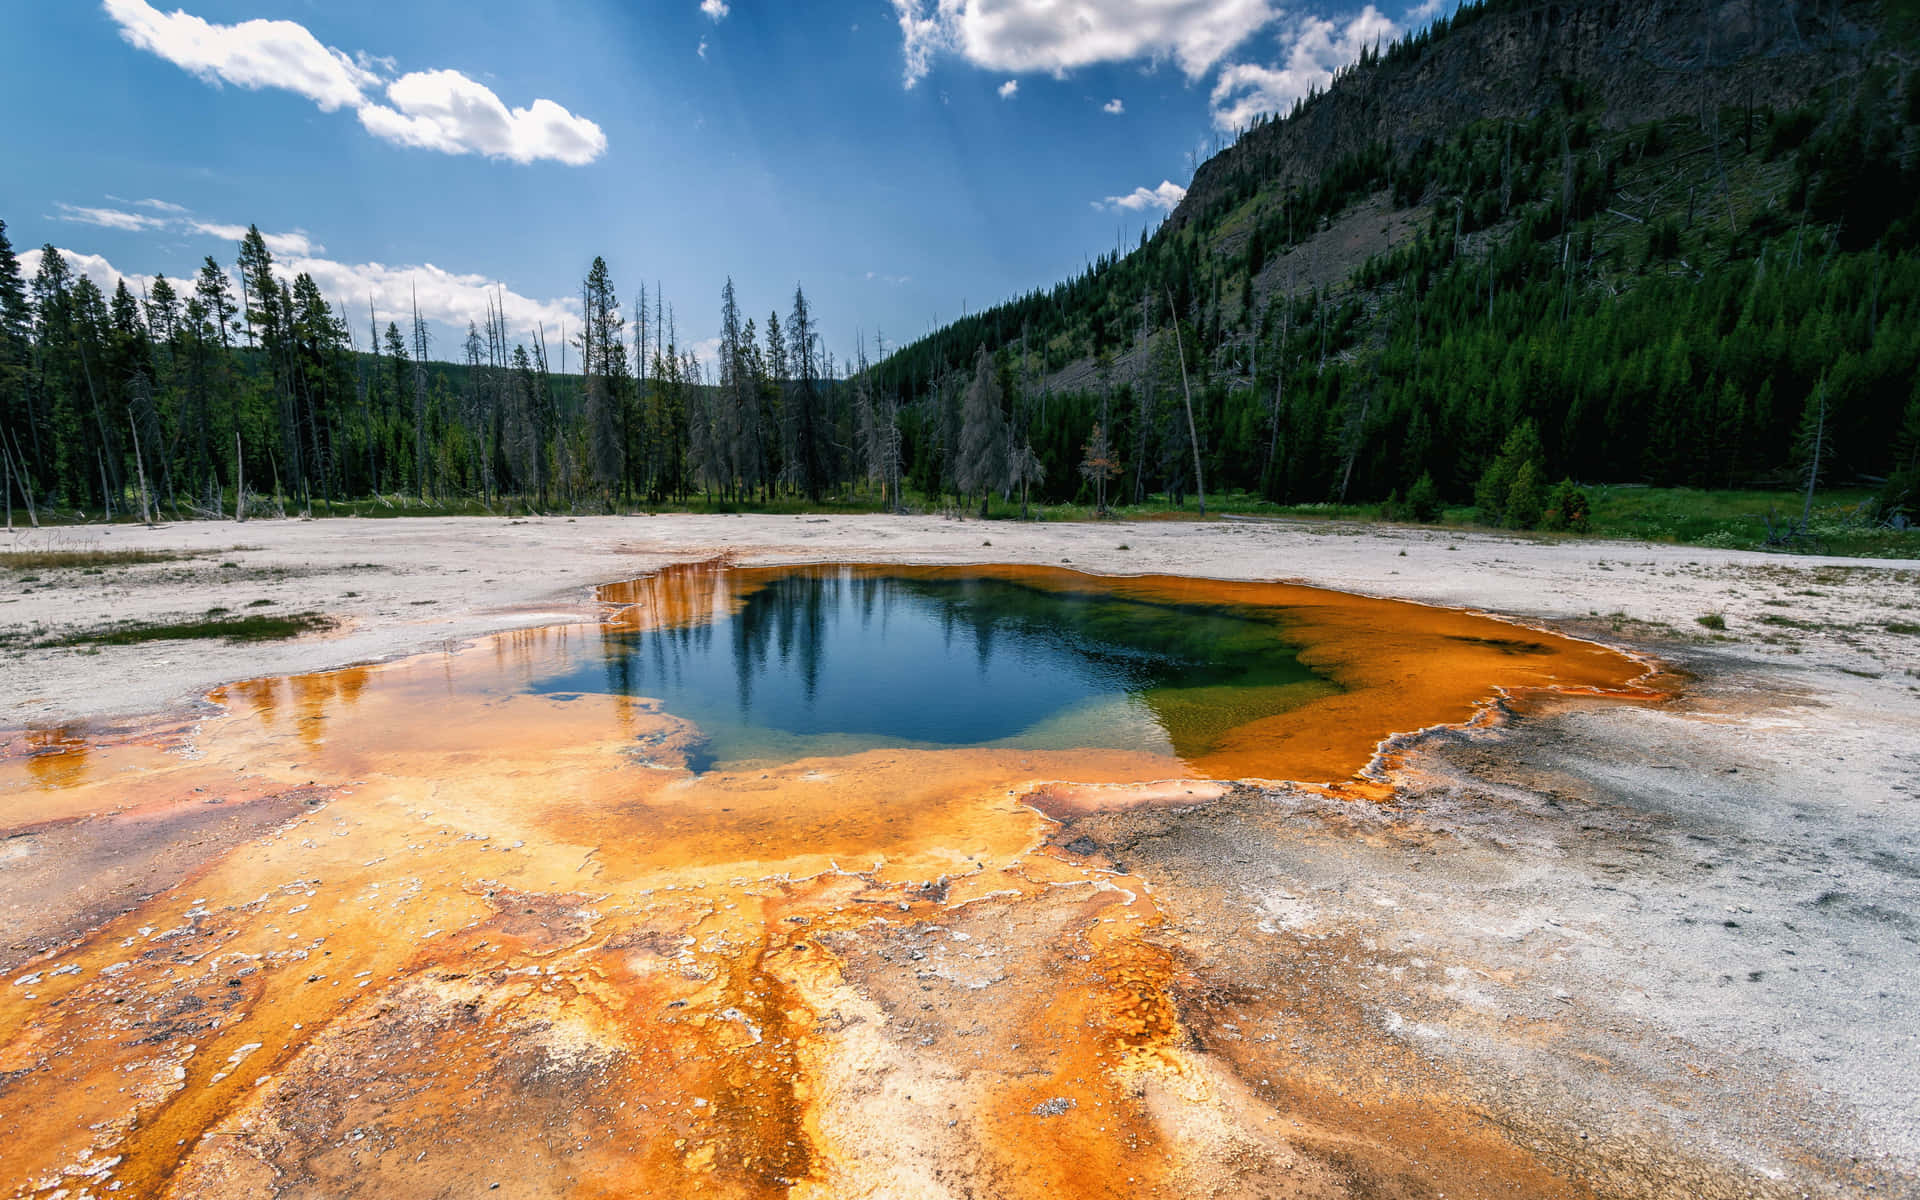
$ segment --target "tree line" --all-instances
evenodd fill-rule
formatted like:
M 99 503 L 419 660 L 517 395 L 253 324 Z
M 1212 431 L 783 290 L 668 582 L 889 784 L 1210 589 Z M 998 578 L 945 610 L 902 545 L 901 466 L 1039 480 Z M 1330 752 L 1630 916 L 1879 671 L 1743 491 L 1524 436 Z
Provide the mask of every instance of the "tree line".
M 705 363 L 679 341 L 673 307 L 643 287 L 624 310 L 604 258 L 595 257 L 581 284 L 582 323 L 572 334 L 538 327 L 516 340 L 502 303 L 489 298 L 450 362 L 437 360 L 429 325 L 418 310 L 384 317 L 368 304 L 362 343 L 346 305 L 328 301 L 309 274 L 280 271 L 257 226 L 248 228 L 230 270 L 210 255 L 191 282 L 157 276 L 137 293 L 123 277 L 108 294 L 48 244 L 28 280 L 0 222 L 0 459 L 8 507 L 101 515 L 244 516 L 248 510 L 326 512 L 327 506 L 375 496 L 403 503 L 582 510 L 688 502 L 695 495 L 720 504 L 765 504 L 782 498 L 819 502 L 854 488 L 897 506 L 902 485 L 898 410 L 848 370 L 865 371 L 865 355 L 843 365 L 827 351 L 804 289 L 796 285 L 786 315 L 744 316 L 730 279 L 721 295 L 722 330 L 715 362 Z

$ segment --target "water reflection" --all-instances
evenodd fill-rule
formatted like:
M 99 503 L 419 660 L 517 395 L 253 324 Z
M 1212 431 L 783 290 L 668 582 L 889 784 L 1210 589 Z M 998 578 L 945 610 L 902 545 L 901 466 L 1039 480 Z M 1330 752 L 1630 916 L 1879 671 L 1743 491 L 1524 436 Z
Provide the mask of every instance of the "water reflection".
M 537 681 L 531 690 L 548 695 L 593 692 L 660 699 L 668 711 L 699 724 L 715 761 L 773 760 L 886 745 L 939 746 L 1011 744 L 1043 749 L 1072 747 L 1148 749 L 1198 757 L 1223 731 L 1338 690 L 1301 663 L 1274 609 L 1180 603 L 1121 596 L 1089 579 L 1084 586 L 1041 586 L 973 572 L 836 566 L 731 573 L 720 569 L 676 572 L 618 598 L 630 608 L 603 633 L 601 662 L 579 664 Z

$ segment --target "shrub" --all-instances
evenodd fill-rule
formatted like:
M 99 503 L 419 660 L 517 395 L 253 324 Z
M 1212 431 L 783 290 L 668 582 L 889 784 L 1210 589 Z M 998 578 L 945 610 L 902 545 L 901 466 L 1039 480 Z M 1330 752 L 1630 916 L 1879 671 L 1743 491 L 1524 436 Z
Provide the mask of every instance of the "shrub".
M 1559 531 L 1586 532 L 1590 526 L 1591 506 L 1588 496 L 1570 479 L 1564 479 L 1548 493 L 1541 520 L 1544 528 Z
M 1711 613 L 1696 618 L 1697 623 L 1710 630 L 1717 631 L 1723 631 L 1726 627 L 1726 622 L 1724 616 L 1718 613 Z

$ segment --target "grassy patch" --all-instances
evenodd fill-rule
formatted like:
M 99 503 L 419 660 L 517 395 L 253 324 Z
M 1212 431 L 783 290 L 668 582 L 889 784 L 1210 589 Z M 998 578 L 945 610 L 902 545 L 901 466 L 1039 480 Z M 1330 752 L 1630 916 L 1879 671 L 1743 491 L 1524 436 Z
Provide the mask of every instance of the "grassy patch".
M 1593 534 L 1730 549 L 1764 550 L 1768 517 L 1778 529 L 1798 520 L 1805 497 L 1788 492 L 1607 486 L 1589 488 Z M 1920 534 L 1875 528 L 1860 517 L 1861 507 L 1873 494 L 1864 490 L 1832 490 L 1817 495 L 1808 530 L 1828 554 L 1852 557 L 1911 557 L 1920 554 Z
M 1697 623 L 1710 630 L 1719 631 L 1724 631 L 1726 627 L 1726 621 L 1723 615 L 1718 613 L 1709 613 L 1696 618 Z
M 1760 490 L 1711 490 L 1594 484 L 1586 489 L 1591 501 L 1590 528 L 1579 536 L 1628 539 L 1740 550 L 1765 550 L 1769 515 L 1778 529 L 1798 519 L 1804 498 L 1800 493 Z M 1867 490 L 1831 490 L 1818 494 L 1809 525 L 1810 543 L 1798 548 L 1800 552 L 1865 558 L 1920 557 L 1920 530 L 1896 531 L 1876 528 L 1860 517 L 1862 503 L 1873 495 Z M 1379 502 L 1278 504 L 1246 491 L 1208 494 L 1208 516 L 1246 516 L 1326 523 L 1332 533 L 1344 522 L 1414 524 Z M 1158 493 L 1140 504 L 1112 505 L 1109 518 L 1130 521 L 1175 521 L 1199 519 L 1193 497 L 1177 508 Z M 1033 518 L 1044 522 L 1097 520 L 1089 504 L 1034 504 Z M 1438 529 L 1481 528 L 1472 506 L 1447 506 L 1441 519 L 1425 527 Z M 991 512 L 994 519 L 1018 520 L 1018 505 L 1004 505 L 996 498 Z M 1505 531 L 1548 540 L 1566 535 L 1528 531 Z M 941 508 L 918 497 L 924 510 Z
M 20 571 L 52 569 L 84 569 L 94 571 L 110 566 L 176 561 L 192 556 L 185 552 L 173 551 L 82 549 L 50 549 L 17 549 L 0 551 L 0 569 Z
M 280 640 L 328 628 L 332 622 L 322 614 L 310 612 L 288 614 L 232 616 L 218 610 L 212 610 L 200 619 L 174 622 L 134 623 L 74 634 L 41 644 L 55 646 L 104 645 L 126 645 L 165 640 L 219 639 L 237 642 Z

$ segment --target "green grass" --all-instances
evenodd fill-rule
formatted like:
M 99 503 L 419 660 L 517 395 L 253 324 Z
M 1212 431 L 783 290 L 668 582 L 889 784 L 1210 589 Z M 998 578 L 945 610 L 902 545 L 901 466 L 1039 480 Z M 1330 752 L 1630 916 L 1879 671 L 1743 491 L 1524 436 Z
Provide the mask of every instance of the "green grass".
M 192 556 L 188 552 L 169 551 L 81 549 L 17 549 L 0 551 L 0 569 L 19 571 L 51 569 L 96 569 L 108 566 L 175 561 Z
M 1577 536 L 1626 539 L 1744 550 L 1766 550 L 1767 518 L 1771 511 L 1776 530 L 1798 520 L 1804 496 L 1795 492 L 1596 485 L 1586 489 L 1592 504 L 1590 529 Z M 1920 529 L 1899 532 L 1874 528 L 1857 515 L 1872 493 L 1864 489 L 1823 491 L 1817 494 L 1809 530 L 1831 556 L 1877 558 L 1920 558 Z M 1364 522 L 1387 520 L 1382 503 L 1280 505 L 1243 492 L 1208 495 L 1208 516 L 1255 516 L 1303 521 Z M 1157 495 L 1142 505 L 1113 505 L 1109 515 L 1116 520 L 1198 520 L 1197 506 L 1191 497 L 1178 509 Z M 1484 529 L 1471 506 L 1449 506 L 1441 520 L 1427 527 L 1441 529 Z M 1048 521 L 1093 520 L 1090 504 L 1036 506 L 1036 517 Z M 994 517 L 1017 517 L 1017 506 L 1010 509 L 995 504 Z M 1537 533 L 1530 536 L 1557 537 L 1568 535 Z
M 1774 491 L 1598 486 L 1588 489 L 1595 535 L 1733 549 L 1765 549 L 1767 518 L 1771 511 L 1776 529 L 1798 522 L 1804 498 L 1798 493 Z M 1809 531 L 1831 555 L 1854 557 L 1920 557 L 1920 532 L 1875 529 L 1857 516 L 1860 506 L 1873 495 L 1867 490 L 1834 490 L 1817 493 Z
M 286 639 L 330 627 L 331 621 L 321 614 L 309 612 L 271 615 L 230 616 L 216 608 L 200 619 L 177 622 L 133 623 L 71 635 L 41 644 L 50 646 L 111 645 L 129 645 L 154 641 L 210 639 L 244 642 Z

